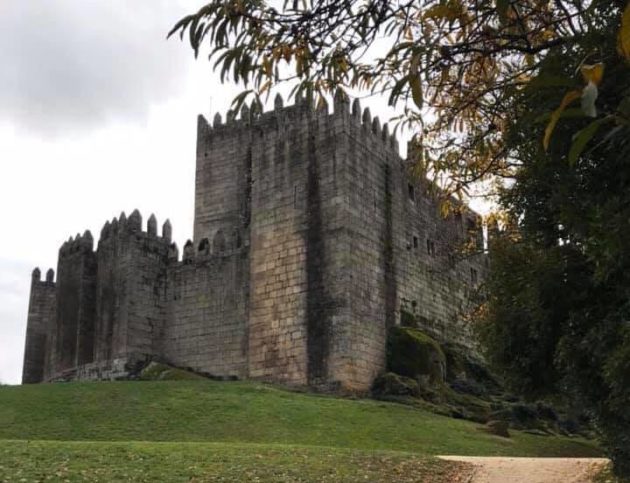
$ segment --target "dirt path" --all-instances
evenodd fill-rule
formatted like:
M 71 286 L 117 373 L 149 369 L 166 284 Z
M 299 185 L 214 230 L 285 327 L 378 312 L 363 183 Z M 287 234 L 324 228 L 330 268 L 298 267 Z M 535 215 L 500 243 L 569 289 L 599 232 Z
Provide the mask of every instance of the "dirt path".
M 606 464 L 607 459 L 591 458 L 526 458 L 504 457 L 477 457 L 455 456 L 439 456 L 446 460 L 466 462 L 472 464 L 476 467 L 470 483 L 589 483 L 595 470 Z

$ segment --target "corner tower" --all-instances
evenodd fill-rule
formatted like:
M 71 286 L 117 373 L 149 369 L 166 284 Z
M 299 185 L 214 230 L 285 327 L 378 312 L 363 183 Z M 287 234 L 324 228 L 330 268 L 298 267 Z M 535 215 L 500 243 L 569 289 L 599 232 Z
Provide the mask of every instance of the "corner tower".
M 54 281 L 54 273 L 52 269 L 48 270 L 45 281 L 41 281 L 41 273 L 39 268 L 35 268 L 32 273 L 25 347 L 22 378 L 22 384 L 43 382 L 44 378 L 44 370 L 46 362 L 46 347 L 55 318 L 56 306 L 56 285 Z
M 220 115 L 216 114 L 212 128 L 202 116 L 198 117 L 197 151 L 195 189 L 194 245 L 198 246 L 206 237 L 214 250 L 220 251 L 230 245 L 240 245 L 249 224 L 249 184 L 251 177 L 251 130 L 249 126 L 250 114 L 248 109 L 244 109 L 241 115 L 241 120 L 237 121 L 233 113 L 228 111 L 226 124 L 223 123 Z

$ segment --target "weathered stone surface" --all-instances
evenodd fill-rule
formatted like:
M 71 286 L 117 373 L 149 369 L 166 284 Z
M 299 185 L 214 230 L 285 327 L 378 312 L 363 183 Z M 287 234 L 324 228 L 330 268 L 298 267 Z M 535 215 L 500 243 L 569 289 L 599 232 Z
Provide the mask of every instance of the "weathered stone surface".
M 437 201 L 427 194 L 427 181 L 410 178 L 404 161 L 398 156 L 396 140 L 366 110 L 361 118 L 358 102 L 350 113 L 348 99 L 337 97 L 334 113 L 314 109 L 305 101 L 284 108 L 278 99 L 272 112 L 252 114 L 247 122 L 229 115 L 224 123 L 217 115 L 212 127 L 199 115 L 193 240 L 184 247 L 181 261 L 168 221 L 157 234 L 157 220 L 150 216 L 145 233 L 139 211 L 105 223 L 96 251 L 88 234 L 66 242 L 60 249 L 57 281 L 33 282 L 27 330 L 24 381 L 120 378 L 134 361 L 156 356 L 168 363 L 218 377 L 267 379 L 292 384 L 365 391 L 385 369 L 386 336 L 389 328 L 405 323 L 404 314 L 410 314 L 415 326 L 441 343 L 448 341 L 474 348 L 468 328 L 460 322 L 470 295 L 482 278 L 486 263 L 482 256 L 458 259 L 455 248 L 471 238 L 482 244 L 478 215 L 462 207 L 461 214 L 442 219 Z

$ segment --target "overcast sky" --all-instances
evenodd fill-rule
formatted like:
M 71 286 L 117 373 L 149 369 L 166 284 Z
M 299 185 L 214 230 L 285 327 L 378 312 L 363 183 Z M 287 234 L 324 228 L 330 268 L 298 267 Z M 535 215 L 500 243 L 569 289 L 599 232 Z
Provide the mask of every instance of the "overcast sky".
M 154 212 L 160 225 L 168 217 L 173 225 L 174 237 L 180 246 L 192 235 L 196 118 L 199 112 L 210 118 L 217 110 L 224 115 L 238 87 L 220 85 L 204 58 L 196 62 L 188 45 L 176 39 L 166 40 L 166 34 L 178 19 L 204 5 L 199 0 L 0 0 L 0 179 L 0 382 L 20 383 L 31 270 L 38 265 L 44 274 L 49 267 L 56 268 L 57 250 L 63 241 L 89 228 L 97 238 L 103 223 L 124 210 L 128 214 L 135 208 L 139 208 L 145 221 Z M 373 111 L 387 117 L 383 100 L 371 101 Z
M 167 31 L 183 15 L 197 9 L 202 1 L 184 0 L 0 0 L 0 134 L 0 211 L 2 223 L 0 242 L 0 382 L 9 383 L 20 382 L 31 270 L 38 265 L 44 273 L 50 266 L 56 268 L 57 251 L 61 243 L 70 236 L 89 228 L 97 237 L 105 220 L 139 207 L 145 220 L 154 211 L 160 223 L 167 217 L 173 221 L 175 239 L 181 244 L 192 232 L 196 113 L 208 114 L 212 110 L 225 111 L 235 90 L 220 86 L 212 80 L 209 62 L 194 60 L 191 50 L 177 39 L 165 40 Z

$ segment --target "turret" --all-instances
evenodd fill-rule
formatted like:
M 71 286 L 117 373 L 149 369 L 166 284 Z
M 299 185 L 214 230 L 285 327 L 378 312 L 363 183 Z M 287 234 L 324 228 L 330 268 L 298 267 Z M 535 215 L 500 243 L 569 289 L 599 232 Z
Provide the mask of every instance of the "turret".
M 372 126 L 372 132 L 378 137 L 382 136 L 381 135 L 381 126 L 380 121 L 378 116 L 377 116 L 373 119 Z
M 357 119 L 360 119 L 361 115 L 361 107 L 359 99 L 354 99 L 353 103 L 352 104 L 352 116 Z
M 340 88 L 338 88 L 335 93 L 334 98 L 334 107 L 335 113 L 340 112 L 347 113 L 349 100 L 345 92 Z
M 101 231 L 100 238 L 100 240 L 103 240 L 109 237 L 111 228 L 110 222 L 108 221 L 106 221 Z
M 184 263 L 192 263 L 192 262 L 194 258 L 194 248 L 193 244 L 191 240 L 188 240 L 184 246 L 183 259 Z
M 78 238 L 78 242 L 80 247 L 83 249 L 91 252 L 93 250 L 94 240 L 92 235 L 90 231 L 86 230 L 82 236 Z
M 206 255 L 209 254 L 210 250 L 210 243 L 208 238 L 203 238 L 199 244 L 198 252 L 202 255 Z
M 389 140 L 389 128 L 387 123 L 385 123 L 382 130 L 382 139 L 384 142 L 388 142 Z
M 32 282 L 37 282 L 41 281 L 41 272 L 39 268 L 37 266 L 32 272 L 31 278 L 32 276 Z
M 163 225 L 162 228 L 162 236 L 165 240 L 170 242 L 172 238 L 172 227 L 169 219 L 167 219 Z
M 154 214 L 151 214 L 148 220 L 147 225 L 147 232 L 149 236 L 153 237 L 157 237 L 157 220 Z
M 241 120 L 246 123 L 249 123 L 250 121 L 250 111 L 249 106 L 248 106 L 245 104 L 243 104 L 241 111 Z
M 142 217 L 138 209 L 135 209 L 130 216 L 127 223 L 129 230 L 133 232 L 142 232 Z
M 168 257 L 169 261 L 172 261 L 177 262 L 179 259 L 179 250 L 176 243 L 172 243 L 169 247 L 168 253 Z
M 283 100 L 282 96 L 278 93 L 275 98 L 274 101 L 274 109 L 277 110 L 281 110 L 283 107 Z
M 362 118 L 363 126 L 368 129 L 370 128 L 372 121 L 371 111 L 370 110 L 367 106 L 364 110 Z

